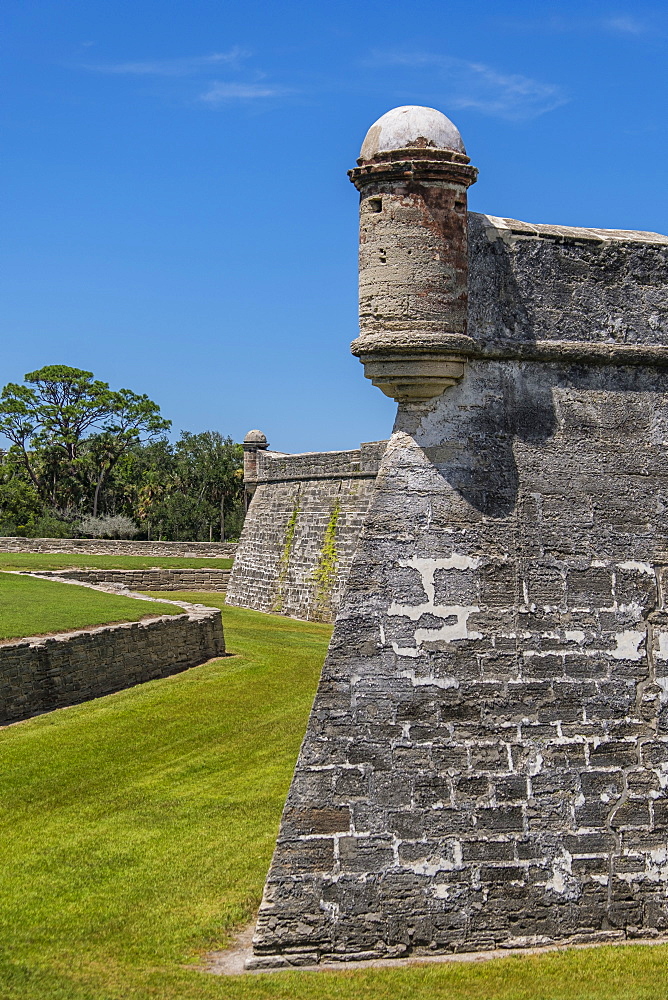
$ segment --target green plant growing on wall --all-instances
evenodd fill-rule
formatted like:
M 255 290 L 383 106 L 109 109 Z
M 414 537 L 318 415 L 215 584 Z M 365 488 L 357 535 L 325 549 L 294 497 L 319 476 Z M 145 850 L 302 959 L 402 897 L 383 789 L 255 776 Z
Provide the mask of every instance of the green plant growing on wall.
M 341 501 L 337 500 L 332 510 L 325 532 L 319 561 L 312 575 L 315 585 L 315 603 L 317 612 L 324 612 L 330 609 L 331 596 L 337 577 L 338 553 L 336 543 L 337 528 L 341 510 Z
M 283 606 L 283 589 L 285 581 L 287 577 L 296 528 L 297 521 L 300 511 L 300 496 L 298 492 L 292 512 L 287 522 L 284 543 L 279 562 L 277 584 L 276 598 L 272 610 L 276 613 L 281 613 Z

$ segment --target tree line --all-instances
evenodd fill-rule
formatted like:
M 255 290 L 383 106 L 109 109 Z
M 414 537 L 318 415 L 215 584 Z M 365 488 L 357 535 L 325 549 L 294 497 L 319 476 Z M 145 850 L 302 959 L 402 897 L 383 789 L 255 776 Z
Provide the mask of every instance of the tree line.
M 25 384 L 9 383 L 0 392 L 0 432 L 11 444 L 0 452 L 0 535 L 22 535 L 32 537 L 71 537 L 75 536 L 136 537 L 172 540 L 222 540 L 238 538 L 243 521 L 243 447 L 217 431 L 183 432 L 174 444 L 166 437 L 172 423 L 161 415 L 159 406 L 147 397 L 126 389 L 112 390 L 107 383 L 94 378 L 93 373 L 63 365 L 50 365 L 25 375 Z

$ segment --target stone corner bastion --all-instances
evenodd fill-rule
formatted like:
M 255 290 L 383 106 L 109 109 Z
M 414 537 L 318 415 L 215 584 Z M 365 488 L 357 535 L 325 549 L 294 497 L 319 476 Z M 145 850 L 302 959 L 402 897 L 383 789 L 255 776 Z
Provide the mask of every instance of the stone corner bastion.
M 394 430 L 370 489 L 323 671 L 285 806 L 247 968 L 260 969 L 665 936 L 668 931 L 668 282 L 668 236 L 634 231 L 578 229 L 467 213 L 466 189 L 476 177 L 454 125 L 433 108 L 395 108 L 370 127 L 351 177 L 360 194 L 360 334 L 352 346 L 371 382 L 399 404 Z
M 0 726 L 15 722 L 56 709 L 81 703 L 151 680 L 169 676 L 226 654 L 221 612 L 216 608 L 164 600 L 160 603 L 176 603 L 184 610 L 178 615 L 160 615 L 143 621 L 100 626 L 44 637 L 27 637 L 0 644 Z M 124 595 L 152 602 L 151 598 L 125 591 Z M 65 580 L 62 585 L 91 586 Z
M 364 442 L 354 450 L 289 454 L 268 450 L 265 434 L 255 429 L 247 434 L 244 443 L 244 481 L 247 504 L 247 514 L 227 589 L 226 604 L 308 620 L 332 622 L 336 616 L 387 441 Z

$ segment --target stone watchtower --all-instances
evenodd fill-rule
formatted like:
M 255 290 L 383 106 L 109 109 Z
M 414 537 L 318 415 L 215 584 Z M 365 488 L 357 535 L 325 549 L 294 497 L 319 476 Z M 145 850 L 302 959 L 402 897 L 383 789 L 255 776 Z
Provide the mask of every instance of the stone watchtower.
M 360 336 L 352 346 L 373 382 L 399 402 L 395 429 L 379 469 L 284 813 L 255 934 L 253 967 L 658 935 L 668 931 L 668 575 L 668 238 L 656 234 L 537 225 L 466 212 L 466 188 L 476 178 L 456 128 L 432 109 L 399 108 L 382 117 L 369 131 L 352 179 L 361 193 Z
M 266 451 L 269 447 L 265 433 L 255 429 L 250 431 L 245 435 L 243 443 L 244 459 L 244 482 L 245 506 L 247 510 L 257 486 L 258 470 L 258 451 Z
M 351 349 L 364 363 L 366 376 L 386 394 L 400 401 L 423 401 L 439 395 L 463 375 L 462 352 L 471 349 L 472 341 L 466 336 L 468 287 L 467 220 L 467 187 L 476 181 L 477 170 L 471 166 L 458 130 L 443 114 L 432 109 L 408 106 L 391 110 L 369 129 L 356 167 L 349 176 L 360 192 L 360 256 L 359 260 L 360 334 Z

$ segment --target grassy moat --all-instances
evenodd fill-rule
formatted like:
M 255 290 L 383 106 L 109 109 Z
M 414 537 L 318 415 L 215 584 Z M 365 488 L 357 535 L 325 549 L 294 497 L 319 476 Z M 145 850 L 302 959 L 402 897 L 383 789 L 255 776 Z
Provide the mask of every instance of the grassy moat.
M 132 622 L 161 615 L 183 613 L 181 609 L 172 604 L 149 602 L 102 592 L 85 587 L 4 572 L 0 572 L 0 640 L 28 637 L 69 631 L 117 622 Z
M 328 641 L 331 627 L 225 607 L 226 642 L 233 655 L 175 675 L 0 730 L 0 999 L 10 1000 L 420 1000 L 654 1000 L 668 995 L 668 946 L 603 947 L 491 961 L 325 972 L 294 972 L 230 977 L 212 976 L 192 967 L 207 950 L 221 947 L 257 910 L 280 817 Z M 154 595 L 223 606 L 223 595 L 198 593 Z

